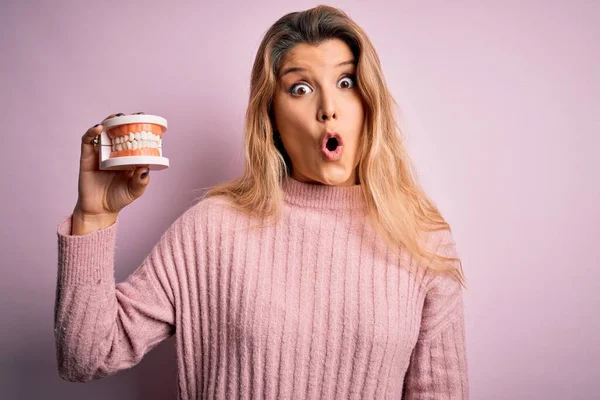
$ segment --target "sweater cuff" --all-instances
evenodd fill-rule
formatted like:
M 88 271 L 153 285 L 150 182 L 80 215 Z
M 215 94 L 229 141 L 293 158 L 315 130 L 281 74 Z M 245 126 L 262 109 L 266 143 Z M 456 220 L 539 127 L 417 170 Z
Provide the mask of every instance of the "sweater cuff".
M 98 284 L 109 281 L 114 282 L 114 252 L 116 239 L 117 221 L 109 227 L 83 235 L 71 235 L 72 215 L 60 221 L 57 229 L 58 241 L 58 276 L 59 284 L 68 285 Z

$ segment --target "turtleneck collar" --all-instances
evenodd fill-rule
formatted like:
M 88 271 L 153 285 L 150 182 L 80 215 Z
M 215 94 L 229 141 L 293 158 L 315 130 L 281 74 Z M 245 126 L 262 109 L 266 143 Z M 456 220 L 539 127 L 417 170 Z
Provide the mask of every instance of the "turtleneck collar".
M 304 207 L 336 210 L 364 208 L 365 204 L 361 187 L 360 185 L 346 186 L 332 186 L 328 185 L 302 182 L 295 179 L 287 175 L 283 182 L 284 200 L 289 203 Z

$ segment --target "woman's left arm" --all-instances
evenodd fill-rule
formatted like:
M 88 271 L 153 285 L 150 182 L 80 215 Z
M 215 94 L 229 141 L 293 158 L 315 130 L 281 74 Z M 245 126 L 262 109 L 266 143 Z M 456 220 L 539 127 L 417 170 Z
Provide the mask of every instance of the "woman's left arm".
M 462 287 L 453 275 L 436 273 L 437 275 L 426 284 L 426 292 L 419 336 L 411 357 L 410 363 L 405 377 L 403 398 L 408 400 L 425 399 L 465 400 L 469 398 L 469 391 L 464 314 Z M 441 233 L 441 244 L 437 253 L 457 258 L 456 247 L 449 230 Z

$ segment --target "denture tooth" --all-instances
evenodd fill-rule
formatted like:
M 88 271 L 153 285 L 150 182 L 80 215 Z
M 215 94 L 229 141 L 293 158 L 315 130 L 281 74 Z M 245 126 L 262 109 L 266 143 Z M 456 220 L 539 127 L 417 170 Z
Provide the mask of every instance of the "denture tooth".
M 123 150 L 123 145 L 119 143 L 119 144 L 116 145 L 116 150 L 119 151 Z
M 132 142 L 128 141 L 124 143 L 126 144 L 125 145 L 128 150 L 131 150 L 132 148 Z
M 149 137 L 147 137 L 147 133 L 146 131 L 142 131 L 141 133 L 141 137 L 144 141 L 145 140 Z
M 124 139 L 124 137 L 120 136 L 122 137 L 118 137 L 117 144 L 119 144 L 123 143 Z
M 138 141 L 136 140 L 135 139 L 132 143 L 132 149 L 134 150 L 138 149 Z
M 130 132 L 129 135 L 128 139 L 129 141 L 133 141 L 135 138 L 135 136 L 133 132 Z
M 139 131 L 134 134 L 136 140 L 140 140 L 141 138 L 141 134 Z

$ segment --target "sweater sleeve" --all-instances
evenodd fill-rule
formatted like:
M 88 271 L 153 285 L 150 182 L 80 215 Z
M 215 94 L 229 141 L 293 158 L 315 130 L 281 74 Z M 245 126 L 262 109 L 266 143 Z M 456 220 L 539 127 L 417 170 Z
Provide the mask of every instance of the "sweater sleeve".
M 465 400 L 469 398 L 468 375 L 466 352 L 466 343 L 462 289 L 460 283 L 451 275 L 432 272 L 428 272 L 427 276 L 431 277 L 425 287 L 426 291 L 419 336 L 412 353 L 409 366 L 405 377 L 403 398 L 407 400 L 432 399 Z M 446 230 L 436 236 L 440 239 L 437 253 L 453 257 L 458 257 L 455 244 L 450 231 Z
M 137 364 L 147 352 L 175 333 L 175 301 L 177 290 L 177 271 L 185 268 L 186 225 L 181 215 L 162 236 L 150 253 L 132 274 L 123 282 L 115 285 L 114 272 L 114 256 L 116 233 L 118 221 L 110 227 L 81 236 L 71 235 L 71 215 L 58 225 L 58 266 L 54 318 L 56 353 L 59 376 L 67 381 L 86 382 L 97 380 Z

